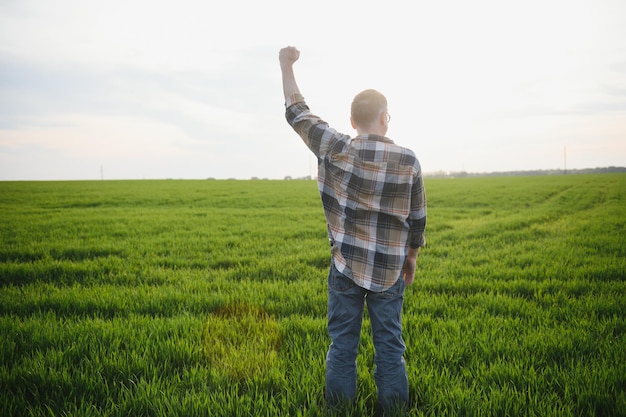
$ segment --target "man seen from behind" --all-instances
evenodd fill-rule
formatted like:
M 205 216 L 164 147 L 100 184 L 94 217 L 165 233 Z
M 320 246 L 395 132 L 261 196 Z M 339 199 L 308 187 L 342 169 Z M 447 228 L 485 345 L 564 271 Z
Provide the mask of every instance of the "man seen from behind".
M 404 359 L 405 345 L 402 335 L 401 317 L 405 286 L 413 282 L 419 249 L 425 245 L 426 199 L 420 164 L 413 151 L 396 144 L 386 136 L 390 119 L 386 98 L 376 90 L 364 90 L 354 98 L 351 107 L 351 123 L 357 134 L 353 137 L 338 132 L 310 111 L 297 85 L 293 67 L 301 53 L 294 47 L 285 47 L 279 53 L 287 121 L 318 159 L 318 186 L 327 223 L 332 258 L 328 280 L 328 332 L 332 342 L 327 353 L 325 395 L 327 402 L 333 404 L 353 401 L 356 396 L 357 367 L 356 363 L 365 302 L 368 307 L 375 349 L 375 380 L 378 392 L 378 402 L 383 409 L 409 405 L 408 378 Z

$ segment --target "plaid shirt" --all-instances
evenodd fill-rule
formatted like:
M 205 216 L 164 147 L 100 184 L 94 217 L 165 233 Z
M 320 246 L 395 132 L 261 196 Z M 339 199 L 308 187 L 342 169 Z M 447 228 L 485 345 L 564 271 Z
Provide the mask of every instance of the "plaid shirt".
M 409 246 L 415 248 L 425 246 L 426 200 L 419 161 L 411 150 L 397 145 L 388 138 L 376 135 L 363 135 L 352 138 L 329 127 L 327 123 L 311 113 L 302 96 L 296 94 L 286 100 L 286 119 L 318 159 L 318 186 L 326 218 L 334 263 L 340 272 L 350 278 L 359 286 L 375 292 L 385 291 L 399 279 Z

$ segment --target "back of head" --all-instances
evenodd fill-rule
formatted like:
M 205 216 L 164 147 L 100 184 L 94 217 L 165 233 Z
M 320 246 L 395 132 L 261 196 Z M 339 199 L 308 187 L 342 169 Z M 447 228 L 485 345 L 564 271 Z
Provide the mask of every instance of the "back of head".
M 382 112 L 387 110 L 387 101 L 384 95 L 377 91 L 372 89 L 368 89 L 363 91 L 355 96 L 352 102 L 351 109 L 351 117 L 354 123 L 358 126 L 367 126 L 373 124 Z

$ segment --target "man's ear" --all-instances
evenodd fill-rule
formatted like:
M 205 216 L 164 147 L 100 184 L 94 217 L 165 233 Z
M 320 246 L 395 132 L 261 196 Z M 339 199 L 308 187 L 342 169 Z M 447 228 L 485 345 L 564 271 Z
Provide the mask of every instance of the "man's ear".
M 357 130 L 357 127 L 352 118 L 351 116 L 350 119 L 351 125 L 353 129 Z

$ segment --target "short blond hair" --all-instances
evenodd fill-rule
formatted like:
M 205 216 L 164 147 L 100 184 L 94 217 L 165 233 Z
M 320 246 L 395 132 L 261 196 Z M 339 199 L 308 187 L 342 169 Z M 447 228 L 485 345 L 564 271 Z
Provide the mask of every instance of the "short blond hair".
M 383 94 L 373 89 L 367 89 L 356 95 L 353 100 L 351 106 L 351 117 L 353 122 L 358 126 L 370 126 L 382 112 L 387 110 L 387 100 Z

